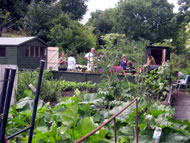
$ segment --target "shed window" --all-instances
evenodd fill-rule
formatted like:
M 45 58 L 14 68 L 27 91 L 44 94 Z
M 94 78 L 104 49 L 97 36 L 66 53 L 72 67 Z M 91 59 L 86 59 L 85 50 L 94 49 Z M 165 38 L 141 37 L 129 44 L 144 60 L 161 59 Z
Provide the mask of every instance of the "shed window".
M 41 57 L 45 56 L 45 48 L 44 47 L 40 47 L 40 55 Z
M 30 47 L 26 47 L 25 50 L 25 56 L 30 56 Z
M 30 56 L 34 56 L 34 47 L 32 45 L 30 48 Z
M 0 47 L 0 56 L 6 56 L 6 51 L 5 47 Z
M 39 55 L 39 47 L 35 47 L 35 56 L 38 57 Z
M 30 46 L 29 47 L 25 47 L 25 56 L 26 56 L 29 57 L 27 56 L 34 57 L 42 57 L 46 56 L 46 49 L 44 47 L 40 47 Z

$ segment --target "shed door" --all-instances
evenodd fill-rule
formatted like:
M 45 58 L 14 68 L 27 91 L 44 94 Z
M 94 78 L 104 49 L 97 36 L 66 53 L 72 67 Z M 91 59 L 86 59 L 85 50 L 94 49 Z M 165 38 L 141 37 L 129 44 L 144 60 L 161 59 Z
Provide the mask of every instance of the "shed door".
M 51 68 L 55 70 L 58 70 L 58 62 L 59 48 L 55 47 L 48 47 L 47 50 L 47 69 L 50 69 Z

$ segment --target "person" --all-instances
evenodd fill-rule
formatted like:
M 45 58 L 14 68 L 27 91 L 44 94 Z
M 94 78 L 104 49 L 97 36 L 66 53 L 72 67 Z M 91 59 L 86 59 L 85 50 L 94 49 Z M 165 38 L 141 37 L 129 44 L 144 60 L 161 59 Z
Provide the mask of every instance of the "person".
M 147 62 L 145 66 L 144 64 L 144 69 L 145 67 L 144 71 L 147 71 L 145 72 L 150 73 L 150 71 L 154 70 L 155 68 L 156 70 L 160 67 L 156 64 L 154 57 L 150 54 L 152 53 L 148 53 Z
M 75 54 L 71 53 L 69 58 L 68 59 L 68 65 L 67 69 L 70 71 L 75 70 L 76 61 L 74 57 L 74 55 Z
M 132 61 L 128 61 L 127 64 L 128 69 L 131 71 L 135 70 L 135 68 L 133 66 Z
M 62 52 L 61 57 L 59 60 L 58 64 L 59 62 L 59 65 L 58 70 L 61 71 L 66 71 L 67 69 L 67 60 L 64 56 L 64 52 Z
M 100 62 L 103 60 L 104 56 L 105 55 L 101 52 L 98 53 L 97 61 Z
M 150 52 L 148 55 L 146 66 L 147 65 L 148 66 L 152 65 L 156 65 L 155 59 L 154 58 L 151 54 Z
M 183 73 L 179 71 L 175 71 L 175 75 L 177 78 L 178 79 L 184 78 L 184 74 Z
M 120 59 L 120 63 L 119 63 L 121 68 L 124 70 L 126 70 L 127 66 L 127 63 L 128 61 L 125 55 L 123 55 L 121 61 Z
M 87 65 L 87 71 L 91 71 L 94 65 L 95 49 L 96 48 L 91 48 L 91 52 L 87 53 L 84 57 L 84 59 L 88 62 Z

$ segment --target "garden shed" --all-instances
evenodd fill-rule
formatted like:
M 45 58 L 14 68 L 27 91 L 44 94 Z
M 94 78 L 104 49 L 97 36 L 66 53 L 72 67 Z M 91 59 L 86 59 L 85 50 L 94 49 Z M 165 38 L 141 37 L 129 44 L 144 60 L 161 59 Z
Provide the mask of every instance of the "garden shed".
M 39 67 L 40 65 L 40 60 L 43 59 L 46 61 L 47 57 L 47 44 L 42 40 L 36 37 L 13 37 L 15 38 L 9 37 L 0 37 L 0 64 L 13 65 L 17 65 L 19 69 L 35 69 Z
M 155 60 L 157 65 L 161 65 L 163 63 L 167 62 L 170 58 L 170 47 L 156 46 L 147 46 L 146 49 L 146 56 L 145 63 L 149 52 L 152 56 L 153 56 Z

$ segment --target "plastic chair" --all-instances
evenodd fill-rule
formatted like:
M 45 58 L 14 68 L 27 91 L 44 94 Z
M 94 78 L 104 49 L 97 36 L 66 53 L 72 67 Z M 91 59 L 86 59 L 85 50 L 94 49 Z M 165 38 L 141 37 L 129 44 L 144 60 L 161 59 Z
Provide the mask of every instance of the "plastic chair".
M 185 79 L 177 80 L 177 85 L 178 89 L 179 89 L 184 86 L 186 90 L 187 88 L 188 82 L 190 77 L 187 75 L 183 78 Z

